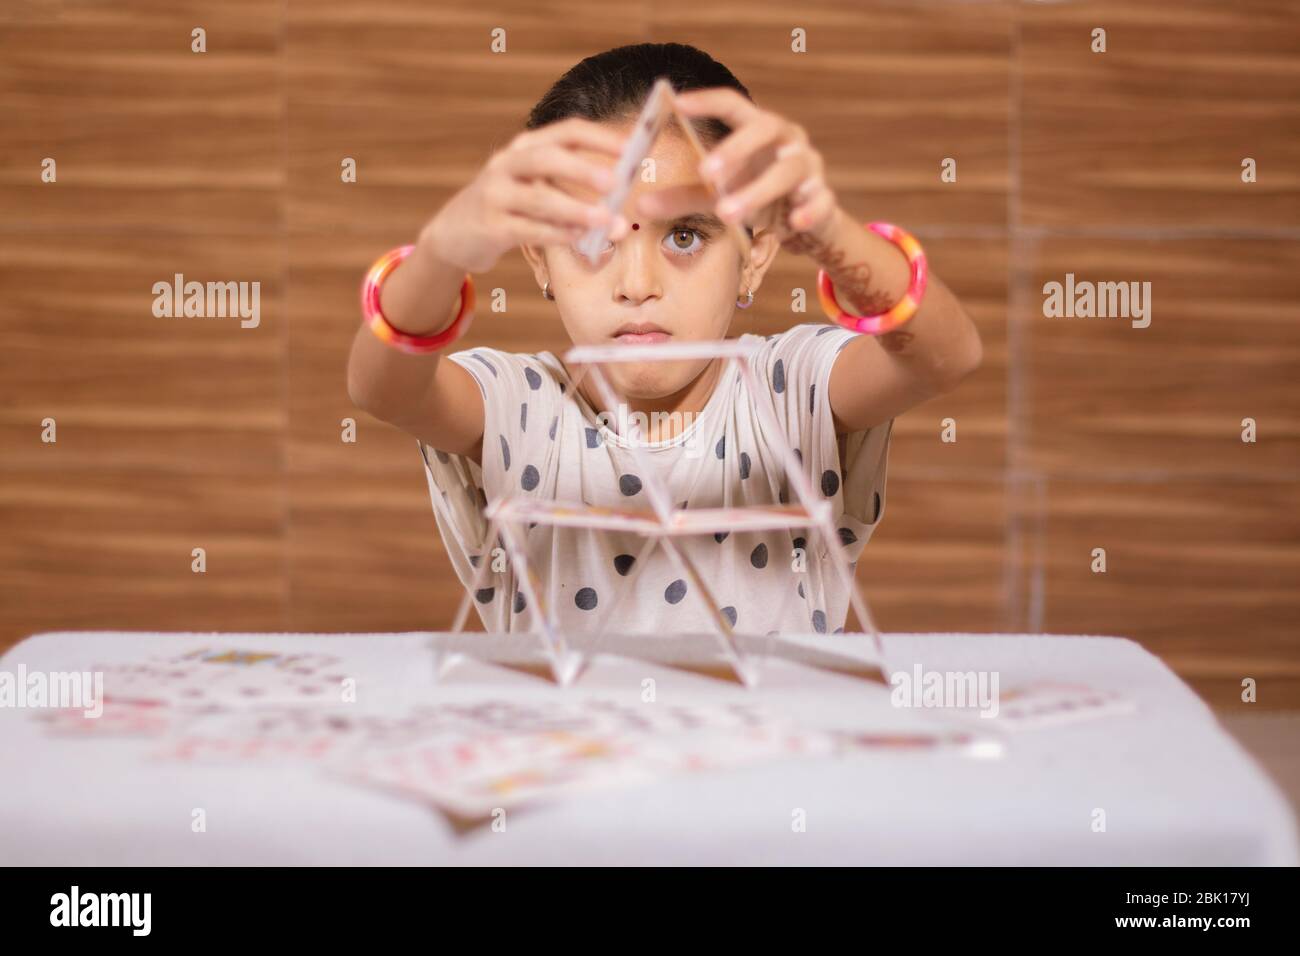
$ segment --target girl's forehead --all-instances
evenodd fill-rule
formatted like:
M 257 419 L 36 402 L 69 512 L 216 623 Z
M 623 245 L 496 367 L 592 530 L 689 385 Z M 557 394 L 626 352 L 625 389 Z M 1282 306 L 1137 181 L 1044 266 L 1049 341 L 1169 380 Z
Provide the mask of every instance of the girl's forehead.
M 664 129 L 651 148 L 640 170 L 634 175 L 631 196 L 643 192 L 700 182 L 697 156 L 683 135 L 670 125 Z M 604 194 L 583 181 L 566 184 L 571 193 L 583 202 L 596 202 Z M 574 148 L 583 157 L 612 170 L 618 159 L 610 154 L 579 146 Z M 631 123 L 612 125 L 621 132 L 631 130 Z

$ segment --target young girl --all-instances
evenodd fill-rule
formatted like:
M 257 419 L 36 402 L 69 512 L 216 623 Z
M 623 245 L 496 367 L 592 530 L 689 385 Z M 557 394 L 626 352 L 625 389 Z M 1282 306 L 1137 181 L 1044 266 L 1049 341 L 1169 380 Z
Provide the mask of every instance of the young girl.
M 749 392 L 733 363 L 718 359 L 605 363 L 601 367 L 626 406 L 606 409 L 592 383 L 549 350 L 524 355 L 481 346 L 441 355 L 463 330 L 473 301 L 470 273 L 483 272 L 518 245 L 574 344 L 717 341 L 730 335 L 737 310 L 752 304 L 779 249 L 805 257 L 810 271 L 824 269 L 837 305 L 849 314 L 882 314 L 918 290 L 905 251 L 841 209 L 823 174 L 822 158 L 799 124 L 757 106 L 730 70 L 691 46 L 649 43 L 622 47 L 585 59 L 560 78 L 532 110 L 526 129 L 500 150 L 423 228 L 414 247 L 392 252 L 370 273 L 368 319 L 356 335 L 347 375 L 355 404 L 417 438 L 437 522 L 461 584 L 470 587 L 480 561 L 493 562 L 488 586 L 475 589 L 474 604 L 488 631 L 526 631 L 538 627 L 512 566 L 494 557 L 483 508 L 499 496 L 526 495 L 572 503 L 650 509 L 631 455 L 627 421 L 641 423 L 640 447 L 680 508 L 768 505 L 792 499 L 777 444 L 788 441 L 816 492 L 832 502 L 839 542 L 854 565 L 883 514 L 888 442 L 895 415 L 952 387 L 981 362 L 981 344 L 974 326 L 950 291 L 931 274 L 914 314 L 894 331 L 868 336 L 827 320 L 805 322 L 766 338 L 740 329 L 739 340 L 758 344 L 759 395 Z M 527 556 L 562 628 L 574 634 L 602 624 L 623 633 L 710 633 L 714 617 L 662 549 L 653 550 L 628 592 L 641 536 L 537 524 L 526 529 Z M 675 539 L 696 565 L 735 630 L 750 633 L 840 632 L 845 624 L 850 595 L 831 567 L 824 542 L 802 531 L 740 532 Z M 650 152 L 655 175 L 638 177 L 621 216 L 598 203 L 612 185 L 611 169 L 657 76 L 670 79 L 678 105 L 710 152 L 702 164 L 677 125 L 668 124 Z M 594 264 L 576 250 L 577 241 L 595 224 L 609 227 L 609 240 Z M 764 402 L 784 435 L 763 434 L 754 409 Z M 746 257 L 728 222 L 742 225 L 753 244 Z M 718 202 L 704 184 L 707 177 L 726 198 Z M 791 292 L 773 292 L 784 312 Z M 618 600 L 616 621 L 600 619 Z

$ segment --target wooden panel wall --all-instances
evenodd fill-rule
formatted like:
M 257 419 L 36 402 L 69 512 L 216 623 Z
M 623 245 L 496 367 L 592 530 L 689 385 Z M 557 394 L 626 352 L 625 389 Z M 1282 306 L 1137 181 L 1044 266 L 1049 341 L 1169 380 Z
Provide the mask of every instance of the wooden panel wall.
M 985 366 L 958 391 L 911 411 L 895 425 L 887 516 L 859 567 L 880 622 L 889 630 L 1020 630 L 1122 634 L 1143 641 L 1216 702 L 1230 703 L 1243 676 L 1259 679 L 1263 706 L 1300 706 L 1300 13 L 1289 0 L 1124 3 L 904 2 L 453 0 L 175 2 L 156 0 L 47 0 L 0 11 L 0 647 L 49 628 L 320 630 L 438 629 L 448 624 L 460 594 L 438 537 L 413 440 L 353 409 L 343 383 L 361 273 L 381 251 L 406 240 L 514 132 L 547 85 L 582 56 L 628 42 L 679 40 L 706 48 L 746 82 L 760 104 L 798 119 L 825 154 L 843 205 L 857 216 L 901 222 L 925 241 L 933 267 L 963 298 L 985 337 Z M 564 346 L 563 328 L 516 253 L 478 283 L 508 291 L 509 314 L 481 313 L 466 342 L 524 351 Z M 1152 324 L 1044 318 L 1042 285 L 1067 273 L 1092 281 L 1151 281 Z M 151 286 L 180 272 L 189 280 L 261 282 L 261 323 L 153 317 Z M 814 282 L 809 262 L 784 258 L 737 327 L 768 334 L 792 324 L 786 289 Z M 807 30 L 808 53 L 790 52 L 791 29 Z M 358 418 L 358 442 L 340 441 L 342 419 Z M 1242 418 L 1258 421 L 1259 441 L 1240 442 Z M 507 53 L 489 52 L 490 31 L 507 30 Z M 357 160 L 359 182 L 340 182 L 343 158 Z M 957 182 L 939 181 L 943 158 L 957 159 Z M 42 419 L 56 419 L 58 443 L 40 441 Z M 191 573 L 194 547 L 207 549 L 208 572 Z M 1092 549 L 1106 548 L 1108 572 L 1091 572 Z M 1258 182 L 1242 183 L 1242 158 L 1257 161 Z M 44 158 L 57 160 L 57 183 L 40 182 Z M 958 441 L 940 441 L 942 419 L 956 420 Z M 194 28 L 206 30 L 207 53 L 190 52 Z M 1106 29 L 1106 53 L 1090 50 L 1096 27 Z

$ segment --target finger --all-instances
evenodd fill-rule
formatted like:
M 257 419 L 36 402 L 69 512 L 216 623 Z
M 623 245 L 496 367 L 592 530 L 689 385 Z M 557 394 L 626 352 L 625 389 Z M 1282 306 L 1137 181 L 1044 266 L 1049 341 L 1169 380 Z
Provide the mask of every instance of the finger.
M 674 94 L 674 102 L 685 116 L 708 116 L 720 118 L 735 130 L 751 120 L 760 110 L 754 103 L 736 90 L 729 87 L 712 87 L 714 88 L 692 90 Z
M 806 178 L 808 171 L 808 161 L 805 155 L 789 155 L 771 165 L 749 184 L 724 198 L 718 205 L 718 213 L 725 221 L 740 222 L 752 213 L 763 208 L 789 193 Z
M 577 117 L 570 117 L 522 135 L 528 137 L 521 145 L 528 146 L 538 143 L 553 142 L 568 147 L 583 147 L 618 156 L 630 134 L 619 131 L 612 126 Z
M 612 168 L 582 158 L 558 144 L 551 143 L 510 153 L 505 157 L 505 170 L 516 178 L 541 178 L 565 180 L 586 185 L 603 194 L 612 187 L 614 180 Z
M 780 143 L 788 125 L 784 120 L 773 114 L 759 114 L 748 124 L 736 129 L 711 151 L 700 164 L 700 175 L 712 182 L 723 192 L 732 191 L 744 183 L 737 182 L 738 175 L 747 169 L 758 154 Z
M 609 210 L 603 205 L 585 203 L 567 194 L 554 185 L 543 180 L 536 180 L 530 183 L 511 182 L 506 188 L 506 193 L 502 205 L 506 212 L 546 221 L 560 225 L 584 229 L 608 223 L 613 219 Z
M 551 223 L 513 214 L 506 214 L 506 223 L 512 237 L 517 244 L 551 245 L 572 245 L 580 239 L 586 230 L 561 227 Z
M 715 197 L 703 184 L 695 183 L 665 188 L 640 194 L 632 204 L 632 212 L 634 216 L 638 215 L 653 219 L 670 220 L 692 212 L 712 211 L 715 204 Z
M 833 210 L 835 201 L 834 196 L 829 188 L 822 188 L 814 192 L 808 200 L 798 205 L 791 211 L 786 224 L 790 229 L 796 232 L 802 232 L 808 230 L 813 224 L 823 221 Z

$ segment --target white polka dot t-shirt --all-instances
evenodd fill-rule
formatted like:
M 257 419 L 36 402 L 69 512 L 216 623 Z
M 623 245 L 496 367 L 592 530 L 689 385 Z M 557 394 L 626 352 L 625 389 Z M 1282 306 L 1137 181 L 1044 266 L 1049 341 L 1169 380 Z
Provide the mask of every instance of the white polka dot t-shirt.
M 767 402 L 816 493 L 830 499 L 839 541 L 853 567 L 884 512 L 888 444 L 894 420 L 845 436 L 843 462 L 827 396 L 832 364 L 855 333 L 835 325 L 808 323 L 771 336 L 743 334 L 740 341 L 759 344 L 754 367 L 761 394 L 749 394 L 736 361 L 727 363 L 704 409 L 673 439 L 639 445 L 678 506 L 715 508 L 792 502 L 792 498 L 773 437 L 762 433 L 754 402 Z M 486 403 L 481 463 L 419 443 L 437 524 L 460 582 L 470 588 L 480 561 L 492 563 L 499 536 L 487 542 L 486 502 L 514 494 L 625 509 L 651 509 L 627 438 L 604 422 L 576 389 L 553 352 L 526 354 L 477 347 L 446 355 L 475 376 Z M 652 549 L 631 590 L 633 566 L 646 540 L 638 534 L 537 524 L 526 529 L 526 551 L 562 629 L 578 634 L 602 626 L 621 634 L 713 633 L 711 614 L 684 574 L 661 548 Z M 737 631 L 756 634 L 842 631 L 850 597 L 828 560 L 825 542 L 803 529 L 734 533 L 722 531 L 674 538 L 712 590 L 716 604 Z M 474 591 L 474 605 L 489 632 L 531 631 L 538 625 L 514 570 L 503 558 Z

